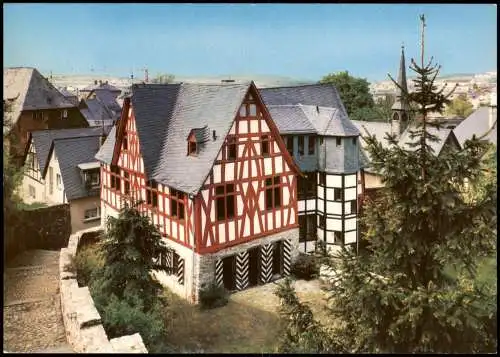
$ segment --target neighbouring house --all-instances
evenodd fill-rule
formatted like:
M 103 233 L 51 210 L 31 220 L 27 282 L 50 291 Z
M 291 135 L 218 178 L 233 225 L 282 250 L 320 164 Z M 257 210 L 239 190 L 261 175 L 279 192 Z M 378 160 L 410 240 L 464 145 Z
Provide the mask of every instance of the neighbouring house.
M 33 131 L 29 137 L 23 163 L 25 167 L 20 195 L 26 203 L 42 202 L 51 205 L 69 203 L 70 208 L 72 232 L 100 225 L 100 163 L 94 158 L 111 127 L 89 128 Z
M 117 216 L 122 203 L 130 199 L 144 201 L 137 209 L 151 217 L 153 223 L 159 227 L 166 250 L 158 256 L 156 277 L 173 291 L 192 302 L 199 302 L 199 290 L 211 282 L 232 291 L 267 282 L 290 273 L 291 264 L 298 254 L 299 235 L 297 209 L 297 178 L 300 174 L 253 82 L 245 84 L 142 84 L 132 86 L 131 97 L 125 99 L 121 118 L 96 156 L 101 162 L 101 208 L 103 224 L 109 216 Z
M 486 107 L 480 107 L 473 112 L 454 129 L 454 133 L 462 147 L 467 139 L 472 139 L 473 134 L 478 138 L 484 137 L 482 138 L 497 146 L 497 108 L 496 93 L 493 93 L 491 100 L 490 105 Z
M 108 81 L 103 82 L 102 80 L 95 80 L 93 85 L 90 85 L 86 87 L 79 90 L 80 99 L 85 99 L 89 96 L 91 92 L 96 91 L 106 91 L 110 92 L 115 95 L 115 98 L 120 95 L 121 91 L 121 89 L 109 84 Z
M 362 158 L 359 146 L 359 130 L 349 119 L 338 92 L 334 86 L 329 83 L 289 87 L 263 88 L 259 90 L 272 118 L 276 124 L 289 152 L 304 175 L 298 178 L 298 216 L 300 229 L 299 246 L 302 252 L 311 252 L 315 250 L 318 239 L 325 242 L 328 251 L 336 251 L 343 246 L 356 246 L 358 239 L 357 219 L 358 207 L 358 196 L 362 194 L 361 179 L 362 169 L 365 163 Z
M 397 89 L 395 102 L 392 107 L 392 114 L 390 122 L 377 122 L 351 121 L 360 131 L 362 136 L 366 136 L 366 132 L 376 137 L 379 142 L 385 147 L 391 146 L 386 137 L 388 133 L 396 136 L 399 146 L 409 149 L 411 140 L 409 131 L 415 129 L 415 123 L 410 123 L 411 113 L 410 106 L 403 94 L 403 90 L 408 91 L 405 62 L 404 47 L 401 52 L 400 65 L 397 82 L 399 86 Z M 457 150 L 461 147 L 451 128 L 442 128 L 428 127 L 427 131 L 440 138 L 439 142 L 427 142 L 432 147 L 434 155 L 440 155 L 443 150 Z M 363 150 L 363 160 L 367 162 L 364 168 L 363 177 L 365 192 L 384 187 L 380 174 L 374 171 L 369 164 L 370 160 L 370 156 L 366 148 L 366 142 L 361 139 L 361 146 Z
M 70 102 L 75 105 L 78 105 L 79 103 L 78 96 L 76 92 L 71 91 L 66 87 L 60 87 L 62 88 L 58 88 L 58 89 L 63 96 Z
M 76 105 L 67 100 L 53 85 L 34 68 L 21 67 L 4 68 L 4 91 L 3 95 L 4 105 L 4 125 L 6 119 L 10 128 L 6 131 L 4 126 L 4 138 L 8 139 L 11 152 L 14 157 L 16 164 L 21 165 L 24 152 L 30 131 L 46 129 L 81 128 L 89 126 Z
M 79 104 L 79 107 L 82 114 L 86 119 L 90 126 L 99 126 L 114 125 L 120 117 L 121 113 L 121 107 L 117 100 L 117 93 L 112 91 L 103 89 L 98 90 L 94 89 L 88 94 L 86 98 L 81 100 Z

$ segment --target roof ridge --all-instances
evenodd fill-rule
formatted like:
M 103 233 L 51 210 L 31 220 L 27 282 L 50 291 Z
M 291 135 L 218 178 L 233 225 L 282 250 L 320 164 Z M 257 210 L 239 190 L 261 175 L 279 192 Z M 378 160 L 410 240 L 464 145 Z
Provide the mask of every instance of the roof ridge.
M 311 83 L 313 84 L 309 84 L 293 85 L 285 86 L 267 87 L 259 88 L 259 90 L 272 89 L 291 88 L 309 87 L 314 86 L 334 86 L 333 84 L 327 83 Z
M 80 139 L 85 138 L 90 138 L 99 137 L 102 135 L 98 134 L 94 134 L 96 135 L 79 136 L 72 137 L 54 138 L 52 139 L 53 141 L 66 140 Z

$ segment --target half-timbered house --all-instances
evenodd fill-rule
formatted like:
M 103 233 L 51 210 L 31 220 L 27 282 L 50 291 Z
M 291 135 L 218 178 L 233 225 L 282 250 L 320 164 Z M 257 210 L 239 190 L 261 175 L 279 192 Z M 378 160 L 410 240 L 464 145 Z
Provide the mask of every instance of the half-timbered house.
M 159 269 L 154 272 L 159 281 L 190 301 L 197 302 L 200 288 L 213 282 L 230 290 L 240 290 L 252 285 L 269 282 L 275 277 L 288 274 L 293 260 L 298 253 L 297 178 L 301 173 L 289 154 L 253 82 L 249 84 L 142 84 L 132 86 L 131 98 L 125 98 L 121 118 L 96 156 L 101 162 L 101 195 L 103 223 L 108 216 L 117 216 L 123 201 L 128 199 L 143 200 L 138 209 L 150 216 L 161 232 L 165 246 L 169 248 L 159 258 Z

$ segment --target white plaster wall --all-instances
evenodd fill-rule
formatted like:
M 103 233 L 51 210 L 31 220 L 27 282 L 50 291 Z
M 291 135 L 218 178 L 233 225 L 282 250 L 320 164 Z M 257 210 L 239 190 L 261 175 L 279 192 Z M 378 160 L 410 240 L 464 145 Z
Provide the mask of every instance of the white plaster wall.
M 356 235 L 357 237 L 356 231 L 352 231 L 350 232 L 346 232 L 344 236 L 344 242 L 345 244 L 349 244 L 356 243 Z
M 355 186 L 357 182 L 356 181 L 356 174 L 351 174 L 353 175 L 346 175 L 344 179 L 345 185 L 345 187 L 354 186 Z

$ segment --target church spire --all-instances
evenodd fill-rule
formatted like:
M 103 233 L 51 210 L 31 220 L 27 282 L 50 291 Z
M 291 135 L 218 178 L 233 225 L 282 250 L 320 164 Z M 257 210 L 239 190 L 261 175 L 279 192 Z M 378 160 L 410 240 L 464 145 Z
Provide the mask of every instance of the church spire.
M 397 82 L 398 86 L 396 86 L 396 94 L 395 101 L 391 108 L 392 112 L 391 127 L 391 132 L 399 138 L 406 129 L 408 125 L 410 108 L 408 100 L 403 93 L 408 93 L 406 73 L 405 59 L 404 52 L 404 46 L 402 45 L 400 65 Z
M 396 95 L 395 102 L 392 107 L 392 110 L 405 111 L 409 109 L 406 98 L 404 97 L 402 87 L 407 93 L 408 91 L 406 73 L 405 59 L 404 50 L 404 44 L 401 47 L 401 52 L 400 65 L 397 82 L 399 86 L 396 89 Z

